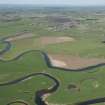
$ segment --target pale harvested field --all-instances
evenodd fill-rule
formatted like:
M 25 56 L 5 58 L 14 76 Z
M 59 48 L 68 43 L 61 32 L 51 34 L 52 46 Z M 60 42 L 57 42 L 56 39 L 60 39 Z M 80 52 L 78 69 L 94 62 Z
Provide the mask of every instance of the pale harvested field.
M 62 55 L 64 54 L 59 55 L 55 54 L 48 54 L 48 55 L 50 59 L 51 64 L 56 67 L 59 67 L 69 69 L 79 69 L 94 65 L 100 64 L 101 63 L 105 63 L 105 59 L 93 58 L 82 58 L 78 56 Z
M 39 42 L 41 42 L 41 44 L 45 45 L 58 43 L 69 42 L 75 41 L 74 40 L 74 38 L 70 37 L 63 36 L 59 37 L 58 36 L 56 37 L 49 37 L 45 36 L 47 37 L 41 37 L 39 38 Z
M 53 44 L 67 42 L 71 42 L 75 40 L 71 37 L 67 37 L 63 36 L 60 37 L 56 36 L 58 37 L 53 37 L 45 36 L 37 38 L 34 37 L 34 34 L 30 33 L 25 33 L 18 35 L 10 37 L 9 37 L 6 39 L 4 40 L 7 41 L 11 42 L 18 41 L 24 39 L 33 38 L 34 41 L 34 38 L 36 42 L 37 40 L 38 44 L 42 45 L 46 45 Z
M 30 33 L 25 33 L 18 35 L 7 38 L 5 41 L 7 41 L 11 42 L 23 39 L 27 38 L 31 38 L 34 37 L 34 34 Z

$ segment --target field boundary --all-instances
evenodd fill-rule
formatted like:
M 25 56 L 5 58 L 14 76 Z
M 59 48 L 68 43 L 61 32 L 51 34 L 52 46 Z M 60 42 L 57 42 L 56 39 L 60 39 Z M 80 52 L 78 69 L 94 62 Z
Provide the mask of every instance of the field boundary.
M 6 83 L 0 84 L 0 86 L 12 85 L 13 84 L 18 83 L 18 82 L 33 76 L 40 75 L 46 76 L 54 81 L 55 85 L 51 88 L 50 89 L 46 89 L 40 90 L 35 93 L 36 94 L 35 97 L 36 95 L 35 99 L 35 103 L 38 105 L 48 105 L 45 101 L 44 99 L 43 101 L 43 96 L 46 94 L 55 92 L 58 88 L 60 84 L 59 85 L 59 81 L 50 75 L 45 73 L 32 73 L 34 74 L 30 74 L 26 76 L 20 78 L 16 80 L 11 81 Z M 65 71 L 72 72 L 77 72 L 88 71 L 92 70 L 96 71 L 93 69 L 100 67 L 105 66 L 105 63 L 100 63 L 96 65 L 89 66 L 85 68 L 77 69 L 67 69 L 53 66 L 51 63 L 50 58 L 49 58 L 47 53 L 40 50 L 31 50 L 24 52 L 21 54 L 10 60 L 6 60 L 8 61 L 1 59 L 0 58 L 0 62 L 5 62 L 3 63 L 13 61 L 18 59 L 22 56 L 30 52 L 37 52 L 41 53 L 41 54 L 44 58 L 44 60 L 46 63 L 48 67 L 53 69 Z M 99 103 L 105 102 L 105 98 L 100 98 L 96 99 L 92 99 L 87 101 L 76 103 L 74 104 L 77 105 L 87 105 Z M 6 43 L 7 46 L 0 52 L 0 55 L 2 55 L 6 52 L 9 51 L 12 45 L 11 44 L 9 41 L 6 41 L 6 36 L 4 39 L 3 37 L 0 41 L 4 44 Z M 13 105 L 11 104 L 15 103 L 17 102 L 12 102 L 7 104 L 8 105 Z M 20 103 L 22 103 L 21 101 Z

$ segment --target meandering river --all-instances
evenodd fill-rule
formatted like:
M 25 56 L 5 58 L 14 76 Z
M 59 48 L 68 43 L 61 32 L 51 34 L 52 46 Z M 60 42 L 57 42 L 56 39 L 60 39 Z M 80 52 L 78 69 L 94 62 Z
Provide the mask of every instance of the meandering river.
M 36 92 L 35 93 L 35 98 L 34 100 L 37 105 L 47 105 L 47 104 L 43 98 L 46 94 L 50 94 L 56 91 L 58 88 L 60 84 L 58 80 L 49 74 L 45 73 L 32 73 L 34 74 L 30 74 L 26 76 L 19 78 L 15 80 L 0 84 L 0 86 L 4 86 L 16 84 L 30 78 L 31 77 L 37 76 L 39 75 L 44 76 L 52 80 L 53 80 L 54 84 L 53 85 L 50 89 L 45 89 L 39 90 Z M 44 52 L 39 50 L 30 50 L 32 51 L 28 51 L 21 54 L 15 58 L 10 61 L 15 60 L 16 60 L 25 54 L 33 51 L 36 52 L 36 51 L 42 54 L 46 63 L 49 68 L 51 68 L 65 71 L 66 72 L 79 72 L 91 70 L 94 70 L 94 68 L 101 67 L 101 66 L 105 66 L 105 63 L 101 63 L 96 65 L 93 65 L 88 67 L 75 70 L 76 69 L 68 69 L 57 67 L 55 67 L 52 65 L 48 56 L 47 53 Z M 105 102 L 105 97 L 100 98 L 94 99 L 83 101 L 85 102 L 80 102 L 74 104 L 76 105 L 87 105 L 94 104 L 98 103 Z M 12 46 L 10 42 L 5 40 L 7 39 L 6 38 L 2 38 L 4 39 L 0 40 L 1 42 L 6 44 L 6 47 L 0 52 L 0 56 L 1 55 L 10 50 L 11 46 Z M 13 102 L 7 103 L 7 105 L 11 105 L 15 103 L 21 103 L 25 105 L 29 105 L 27 103 L 20 101 L 17 101 Z M 8 61 L 0 60 L 2 62 L 10 62 Z

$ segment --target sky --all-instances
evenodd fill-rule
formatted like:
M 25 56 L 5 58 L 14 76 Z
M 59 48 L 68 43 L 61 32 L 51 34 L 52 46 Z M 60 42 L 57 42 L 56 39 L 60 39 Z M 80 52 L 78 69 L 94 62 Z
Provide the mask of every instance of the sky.
M 105 5 L 105 0 L 0 0 L 0 4 L 37 4 L 50 5 Z

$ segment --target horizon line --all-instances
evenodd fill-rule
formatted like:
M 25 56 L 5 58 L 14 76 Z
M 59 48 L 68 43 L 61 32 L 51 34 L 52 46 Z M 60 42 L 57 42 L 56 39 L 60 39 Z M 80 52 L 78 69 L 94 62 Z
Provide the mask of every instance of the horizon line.
M 0 5 L 25 5 L 23 6 L 27 5 L 26 6 L 30 5 L 37 6 L 51 6 L 49 7 L 58 6 L 62 6 L 60 7 L 65 6 L 69 7 L 67 6 L 77 7 L 90 7 L 88 6 L 93 7 L 101 7 L 105 6 L 105 4 L 96 4 L 98 5 L 93 4 L 89 5 L 91 4 L 87 5 L 81 5 L 67 4 L 39 4 L 25 3 L 26 4 L 22 3 L 0 3 Z

